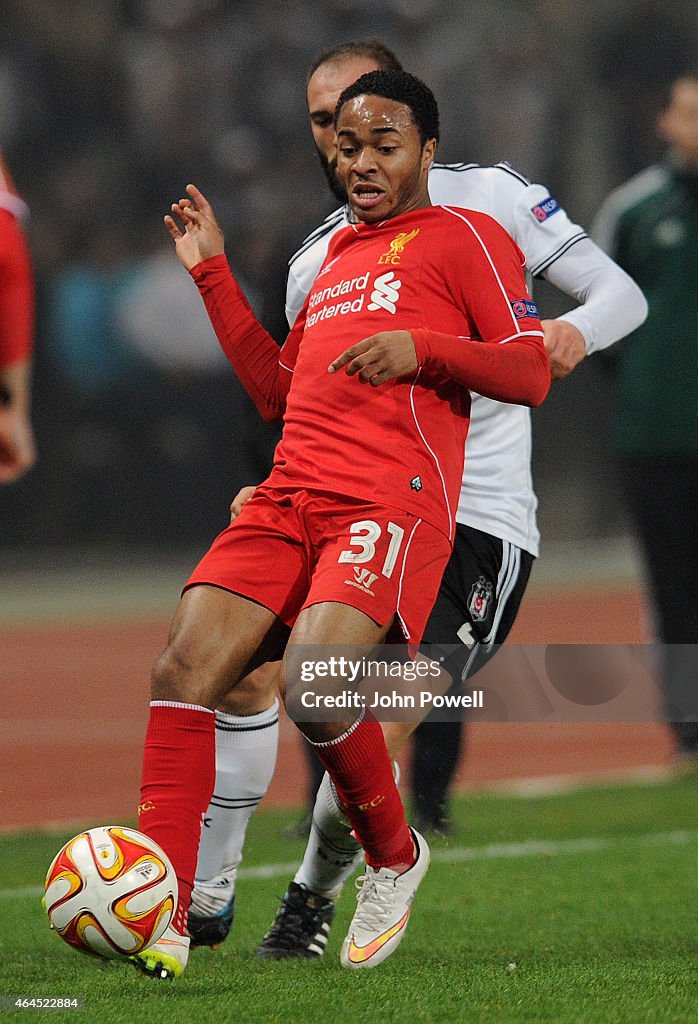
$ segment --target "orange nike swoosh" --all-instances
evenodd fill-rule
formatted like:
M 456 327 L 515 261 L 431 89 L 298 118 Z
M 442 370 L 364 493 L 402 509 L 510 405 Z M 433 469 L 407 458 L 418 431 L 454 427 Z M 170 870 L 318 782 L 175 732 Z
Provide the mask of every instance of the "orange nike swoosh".
M 408 909 L 401 919 L 389 929 L 365 946 L 361 947 L 357 946 L 354 941 L 353 935 L 350 941 L 348 953 L 348 959 L 353 963 L 361 963 L 366 961 L 377 952 L 396 934 L 405 926 L 412 910 Z

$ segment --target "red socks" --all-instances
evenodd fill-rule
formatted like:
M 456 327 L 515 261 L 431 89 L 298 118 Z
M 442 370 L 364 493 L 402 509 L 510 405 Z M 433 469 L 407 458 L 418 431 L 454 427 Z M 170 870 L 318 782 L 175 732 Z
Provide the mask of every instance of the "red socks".
M 365 850 L 367 863 L 373 867 L 409 867 L 415 860 L 413 841 L 405 819 L 404 810 L 395 782 L 381 727 L 371 714 L 367 713 L 362 719 L 335 741 L 311 745 L 329 773 L 354 831 Z
M 202 816 L 208 805 L 215 785 L 215 717 L 213 712 L 201 707 L 176 703 L 152 702 L 146 735 L 139 813 L 139 829 L 160 844 L 170 858 L 179 882 L 179 905 L 174 924 L 176 930 L 184 934 L 196 867 Z

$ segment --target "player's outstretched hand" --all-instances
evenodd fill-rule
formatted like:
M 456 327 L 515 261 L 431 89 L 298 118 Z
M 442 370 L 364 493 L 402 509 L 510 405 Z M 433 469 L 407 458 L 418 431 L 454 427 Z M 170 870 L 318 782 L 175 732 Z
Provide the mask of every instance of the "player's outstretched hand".
M 196 186 L 190 184 L 185 187 L 189 198 L 184 198 L 171 205 L 172 215 L 165 215 L 164 222 L 175 244 L 177 255 L 187 271 L 203 260 L 224 253 L 224 236 L 218 224 L 211 206 Z M 177 224 L 176 216 L 182 224 L 182 228 Z
M 387 332 L 381 332 L 363 340 L 345 350 L 328 368 L 328 372 L 334 373 L 346 366 L 347 375 L 352 376 L 358 374 L 359 381 L 370 383 L 374 388 L 390 380 L 412 374 L 418 369 L 418 361 L 412 335 L 406 329 Z
M 586 348 L 584 339 L 580 331 L 570 323 L 563 320 L 542 320 L 542 325 L 544 332 L 544 342 L 548 357 L 552 380 L 564 379 L 586 355 Z

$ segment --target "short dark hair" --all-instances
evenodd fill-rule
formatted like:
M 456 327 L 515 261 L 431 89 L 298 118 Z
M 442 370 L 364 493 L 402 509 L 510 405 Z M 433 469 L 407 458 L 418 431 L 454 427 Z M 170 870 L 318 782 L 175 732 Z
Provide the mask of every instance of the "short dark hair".
M 375 61 L 380 69 L 402 71 L 402 66 L 398 58 L 390 49 L 377 39 L 369 38 L 363 40 L 351 41 L 339 45 L 317 57 L 312 64 L 307 74 L 306 83 L 323 64 L 336 63 L 350 59 L 359 59 L 363 58 Z
M 422 146 L 429 139 L 439 139 L 439 116 L 437 102 L 432 92 L 426 84 L 416 77 L 403 70 L 376 70 L 363 75 L 340 94 L 335 112 L 335 125 L 342 106 L 348 101 L 361 95 L 377 95 L 403 104 L 410 109 L 419 133 Z

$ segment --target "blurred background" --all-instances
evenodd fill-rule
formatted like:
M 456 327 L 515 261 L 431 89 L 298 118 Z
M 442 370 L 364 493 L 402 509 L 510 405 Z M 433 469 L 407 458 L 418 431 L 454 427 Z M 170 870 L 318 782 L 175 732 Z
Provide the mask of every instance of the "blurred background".
M 28 551 L 88 546 L 202 550 L 228 519 L 228 503 L 240 486 L 266 475 L 277 434 L 262 424 L 218 349 L 196 290 L 177 262 L 161 218 L 191 180 L 211 198 L 226 233 L 229 258 L 260 318 L 279 341 L 284 338 L 283 297 L 286 263 L 306 234 L 333 208 L 307 128 L 304 93 L 307 67 L 318 53 L 345 40 L 377 35 L 435 90 L 443 119 L 439 159 L 485 163 L 506 159 L 533 180 L 544 182 L 573 218 L 588 228 L 607 191 L 658 157 L 654 118 L 664 88 L 697 52 L 698 6 L 688 0 L 528 0 L 382 0 L 280 0 L 3 0 L 0 4 L 0 145 L 32 216 L 28 226 L 38 283 L 38 323 L 34 404 L 39 465 L 20 483 L 0 490 L 0 548 L 15 567 Z M 534 470 L 545 546 L 625 536 L 626 520 L 605 437 L 608 380 L 603 358 L 594 357 L 554 389 L 534 418 Z M 564 298 L 543 285 L 535 294 L 545 317 L 567 309 Z

